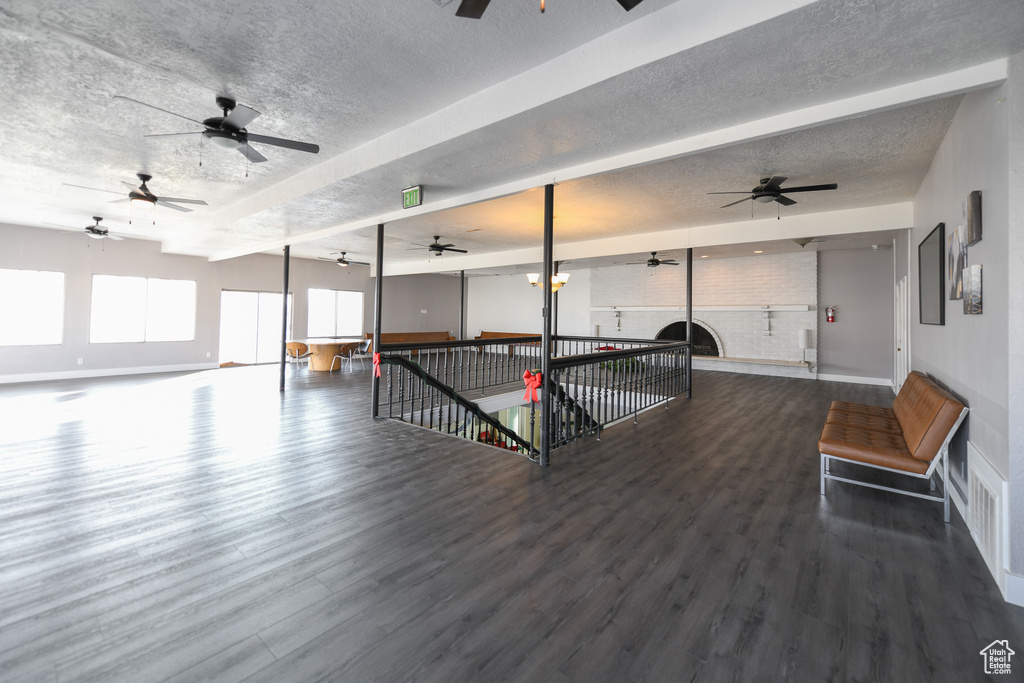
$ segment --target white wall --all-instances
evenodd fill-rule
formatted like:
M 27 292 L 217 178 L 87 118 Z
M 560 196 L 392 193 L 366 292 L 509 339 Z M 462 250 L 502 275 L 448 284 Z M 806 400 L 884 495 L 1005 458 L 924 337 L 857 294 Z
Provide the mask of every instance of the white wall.
M 1010 78 L 1003 86 L 966 95 L 915 199 L 915 224 L 910 239 L 912 301 L 912 367 L 929 373 L 963 399 L 971 411 L 951 450 L 951 461 L 962 461 L 967 438 L 999 473 L 1010 481 L 1010 568 L 1016 575 L 1024 574 L 1024 408 L 1024 323 L 1024 301 L 1020 298 L 1024 287 L 1024 171 L 1024 133 L 1024 57 L 1018 53 L 1011 61 Z M 983 314 L 964 316 L 961 301 L 945 301 L 945 326 L 919 325 L 916 246 L 938 222 L 945 222 L 948 231 L 962 222 L 962 201 L 972 189 L 983 191 L 983 239 L 968 249 L 967 263 L 983 265 Z
M 876 252 L 869 248 L 820 251 L 818 255 L 819 310 L 818 315 L 818 373 L 825 374 L 891 380 L 893 355 L 893 248 L 885 243 Z M 838 307 L 834 323 L 826 323 L 824 308 L 831 305 Z
M 694 317 L 715 331 L 721 341 L 724 357 L 796 361 L 802 358 L 798 343 L 798 329 L 811 329 L 812 348 L 815 342 L 817 291 L 816 254 L 812 250 L 785 254 L 766 254 L 740 258 L 695 260 L 693 306 L 751 306 L 800 304 L 809 306 L 808 311 L 770 312 L 770 335 L 764 335 L 764 314 L 759 311 L 695 311 Z M 595 269 L 591 273 L 592 306 L 686 306 L 686 266 L 649 268 L 634 265 Z M 623 311 L 616 322 L 615 312 L 593 311 L 591 322 L 598 325 L 602 336 L 653 338 L 668 324 L 685 319 L 685 311 Z M 695 357 L 694 368 L 809 378 L 815 375 L 800 367 L 702 361 Z M 815 361 L 815 348 L 807 351 L 807 360 Z
M 540 334 L 543 326 L 542 312 L 543 304 L 543 291 L 530 285 L 525 274 L 467 278 L 467 334 L 469 338 L 479 335 L 481 331 Z M 589 309 L 591 296 L 590 271 L 562 268 L 570 274 L 570 281 L 558 291 L 558 333 L 565 336 L 587 336 L 591 334 Z
M 65 273 L 65 310 L 63 344 L 25 347 L 0 347 L 0 381 L 19 381 L 74 376 L 87 376 L 209 367 L 218 365 L 221 289 L 280 292 L 283 282 L 283 256 L 258 254 L 212 263 L 203 258 L 160 253 L 160 243 L 142 240 L 100 241 L 76 233 L 0 224 L 0 268 L 61 271 Z M 196 280 L 197 304 L 195 340 L 183 342 L 89 344 L 89 332 L 92 274 L 104 274 Z M 385 278 L 384 330 L 393 331 L 424 329 L 456 331 L 458 321 L 458 278 L 428 275 Z M 291 338 L 305 338 L 307 326 L 307 289 L 316 288 L 364 291 L 364 330 L 372 330 L 374 290 L 368 267 L 339 268 L 335 263 L 293 258 L 290 265 L 290 287 L 294 304 Z

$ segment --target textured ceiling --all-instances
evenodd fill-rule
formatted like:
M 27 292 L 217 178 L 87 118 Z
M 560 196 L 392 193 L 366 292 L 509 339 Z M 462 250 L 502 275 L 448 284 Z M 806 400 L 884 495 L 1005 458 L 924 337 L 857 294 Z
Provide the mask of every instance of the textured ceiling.
M 709 191 L 750 189 L 762 173 L 787 175 L 789 185 L 838 182 L 839 191 L 793 196 L 801 203 L 780 209 L 783 217 L 890 205 L 911 200 L 968 84 L 945 87 L 899 104 L 863 105 L 814 124 L 787 125 L 788 113 L 878 92 L 990 62 L 1024 49 L 1024 0 L 731 1 L 647 0 L 627 14 L 612 0 L 552 0 L 543 16 L 530 1 L 495 0 L 480 22 L 454 17 L 455 2 L 442 7 L 431 0 L 380 0 L 356 3 L 167 1 L 144 6 L 111 0 L 86 3 L 0 1 L 0 116 L 0 221 L 33 226 L 84 226 L 99 214 L 113 231 L 162 241 L 166 250 L 215 258 L 293 244 L 293 255 L 315 257 L 340 249 L 370 261 L 375 223 L 387 215 L 387 258 L 441 268 L 409 245 L 439 234 L 476 254 L 509 251 L 540 242 L 542 193 L 516 186 L 540 176 L 556 182 L 556 230 L 561 244 L 716 224 L 723 233 L 752 217 L 749 203 L 727 209 Z M 189 138 L 145 139 L 144 134 L 198 130 L 195 124 L 112 97 L 121 94 L 198 120 L 219 114 L 213 97 L 225 93 L 262 112 L 249 132 L 316 142 L 319 156 L 264 145 L 265 164 L 248 164 L 241 155 Z M 204 199 L 210 204 L 184 215 L 160 207 L 140 219 L 108 194 L 66 186 L 81 185 L 117 192 L 141 170 L 155 176 L 148 186 L 157 194 Z M 750 122 L 764 122 L 765 132 L 636 165 L 632 154 Z M 422 183 L 427 206 L 417 216 L 395 216 L 401 187 Z M 778 205 L 757 205 L 754 218 L 769 218 Z M 570 171 L 583 163 L 600 165 L 599 175 Z

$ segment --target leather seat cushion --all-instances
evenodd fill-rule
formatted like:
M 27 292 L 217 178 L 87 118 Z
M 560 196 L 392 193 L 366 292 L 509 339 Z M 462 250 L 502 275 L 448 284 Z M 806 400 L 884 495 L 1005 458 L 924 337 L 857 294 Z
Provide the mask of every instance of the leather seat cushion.
M 820 453 L 842 458 L 919 474 L 927 473 L 929 462 L 914 459 L 901 434 L 878 431 L 872 431 L 843 424 L 826 423 L 821 433 L 818 444 Z
M 894 434 L 901 434 L 902 430 L 898 421 L 892 410 L 887 408 L 839 401 L 833 401 L 826 419 L 826 424 L 836 424 L 871 431 L 876 431 Z

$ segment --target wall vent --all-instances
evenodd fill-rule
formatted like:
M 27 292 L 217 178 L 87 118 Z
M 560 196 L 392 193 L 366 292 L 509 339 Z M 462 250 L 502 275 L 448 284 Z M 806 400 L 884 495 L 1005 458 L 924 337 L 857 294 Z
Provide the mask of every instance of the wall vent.
M 1008 545 L 1006 524 L 1008 500 L 1008 484 L 984 458 L 969 440 L 967 448 L 969 475 L 969 529 L 989 569 L 1001 591 L 1005 592 L 1005 562 Z

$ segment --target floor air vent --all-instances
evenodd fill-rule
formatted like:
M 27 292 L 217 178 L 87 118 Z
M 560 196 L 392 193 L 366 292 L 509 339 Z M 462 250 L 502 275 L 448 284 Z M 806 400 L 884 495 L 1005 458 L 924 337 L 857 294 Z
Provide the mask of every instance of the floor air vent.
M 1004 550 L 1006 546 L 1005 539 L 1005 507 L 1007 503 L 1007 484 L 969 441 L 968 445 L 970 531 L 990 571 L 1002 590 L 1004 586 Z

